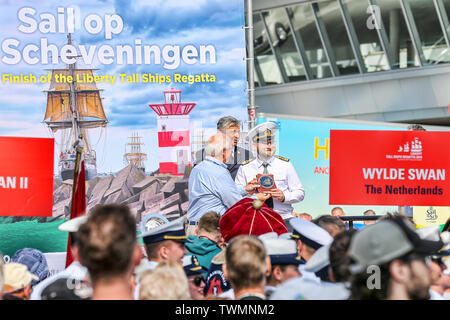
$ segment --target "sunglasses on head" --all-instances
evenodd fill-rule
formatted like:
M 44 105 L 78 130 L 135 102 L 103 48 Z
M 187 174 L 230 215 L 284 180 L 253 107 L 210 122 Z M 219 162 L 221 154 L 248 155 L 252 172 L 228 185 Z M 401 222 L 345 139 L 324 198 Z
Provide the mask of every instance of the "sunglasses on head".
M 206 281 L 204 277 L 202 276 L 198 276 L 192 279 L 189 279 L 194 282 L 194 283 L 197 287 L 201 285 L 201 284 L 203 281 L 206 285 Z

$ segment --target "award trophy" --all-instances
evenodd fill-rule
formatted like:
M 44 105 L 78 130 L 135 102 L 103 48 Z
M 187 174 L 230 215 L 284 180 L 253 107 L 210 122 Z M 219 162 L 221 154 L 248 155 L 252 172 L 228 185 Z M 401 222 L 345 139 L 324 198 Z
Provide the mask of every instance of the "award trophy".
M 260 185 L 259 189 L 258 187 L 258 192 L 261 193 L 270 193 L 271 191 L 276 189 L 276 186 L 274 178 L 272 174 L 258 174 L 257 176 L 257 180 Z

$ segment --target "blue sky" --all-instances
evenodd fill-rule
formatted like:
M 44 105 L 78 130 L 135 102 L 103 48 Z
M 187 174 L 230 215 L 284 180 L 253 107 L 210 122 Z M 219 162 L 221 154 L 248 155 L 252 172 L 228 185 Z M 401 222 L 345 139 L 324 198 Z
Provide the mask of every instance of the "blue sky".
M 243 0 L 167 0 L 113 1 L 106 0 L 72 1 L 26 1 L 0 0 L 0 42 L 13 37 L 21 42 L 19 49 L 31 43 L 39 46 L 41 38 L 47 38 L 49 43 L 62 47 L 66 41 L 66 33 L 44 34 L 37 31 L 31 34 L 22 33 L 18 29 L 20 22 L 17 15 L 21 7 L 33 7 L 36 11 L 36 20 L 40 22 L 39 14 L 50 13 L 56 16 L 58 7 L 76 6 L 82 20 L 90 14 L 96 14 L 103 18 L 105 14 L 117 14 L 123 19 L 124 27 L 120 35 L 113 35 L 112 40 L 105 40 L 103 32 L 96 35 L 89 34 L 83 27 L 76 30 L 74 35 L 75 45 L 94 45 L 98 47 L 104 44 L 114 47 L 119 44 L 127 44 L 134 46 L 135 39 L 142 39 L 142 45 L 158 45 L 161 49 L 166 45 L 214 45 L 216 52 L 217 64 L 187 65 L 182 62 L 176 70 L 166 70 L 160 65 L 103 65 L 95 58 L 91 67 L 98 68 L 97 75 L 117 75 L 121 73 L 155 73 L 170 75 L 174 73 L 191 74 L 211 73 L 216 75 L 216 83 L 194 84 L 153 84 L 140 83 L 134 84 L 120 83 L 117 79 L 115 84 L 98 84 L 99 89 L 105 89 L 102 93 L 104 107 L 110 124 L 106 130 L 94 130 L 90 136 L 99 156 L 99 172 L 116 171 L 123 167 L 122 157 L 127 137 L 134 131 L 139 131 L 144 137 L 144 150 L 150 157 L 146 167 L 152 171 L 158 167 L 157 153 L 156 114 L 148 107 L 148 103 L 162 103 L 162 91 L 174 87 L 183 91 L 183 101 L 198 103 L 190 115 L 192 126 L 214 128 L 217 119 L 224 115 L 233 115 L 246 121 L 246 85 L 245 62 L 245 33 L 241 27 L 244 23 Z M 53 137 L 42 122 L 47 98 L 42 91 L 48 89 L 47 84 L 0 84 L 0 136 L 20 136 Z M 23 62 L 16 65 L 8 65 L 0 61 L 1 73 L 44 75 L 47 69 L 64 65 L 29 65 Z M 87 67 L 80 62 L 79 67 Z M 58 133 L 55 138 L 58 143 L 59 137 Z

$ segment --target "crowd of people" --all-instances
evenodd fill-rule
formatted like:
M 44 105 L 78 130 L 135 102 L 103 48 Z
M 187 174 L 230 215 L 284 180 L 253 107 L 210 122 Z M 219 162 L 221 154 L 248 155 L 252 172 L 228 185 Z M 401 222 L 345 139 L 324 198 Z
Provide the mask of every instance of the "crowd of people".
M 345 213 L 341 207 L 332 208 L 331 213 L 314 218 L 309 213 L 294 213 L 292 204 L 304 200 L 305 191 L 290 160 L 276 155 L 274 139 L 277 128 L 275 123 L 263 123 L 249 132 L 249 138 L 256 150 L 256 158 L 250 152 L 238 146 L 240 122 L 232 117 L 224 117 L 218 121 L 218 131 L 209 141 L 205 149 L 198 152 L 196 162 L 189 176 L 189 205 L 187 215 L 170 221 L 154 212 L 140 231 L 127 205 L 113 204 L 97 205 L 83 216 L 66 221 L 58 227 L 69 234 L 70 253 L 74 260 L 65 270 L 50 276 L 44 255 L 38 250 L 30 248 L 19 250 L 6 265 L 0 258 L 0 298 L 7 300 L 111 300 L 218 300 L 319 300 L 450 299 L 450 218 L 443 228 L 433 226 L 416 230 L 412 219 L 398 213 L 390 214 L 378 218 L 373 210 L 364 211 L 363 216 L 372 218 L 365 221 L 363 228 L 356 230 L 343 220 Z

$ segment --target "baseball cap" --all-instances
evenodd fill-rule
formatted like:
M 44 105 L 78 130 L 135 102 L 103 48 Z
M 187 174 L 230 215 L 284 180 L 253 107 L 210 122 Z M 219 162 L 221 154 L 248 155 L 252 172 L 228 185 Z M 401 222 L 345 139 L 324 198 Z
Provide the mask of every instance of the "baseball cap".
M 5 288 L 9 287 L 9 290 L 13 290 L 13 291 L 25 288 L 28 285 L 34 280 L 39 280 L 39 278 L 28 270 L 27 266 L 23 264 L 14 262 L 10 262 L 10 263 L 3 265 L 4 281 Z
M 49 271 L 48 264 L 46 259 L 42 252 L 36 249 L 30 248 L 24 248 L 19 250 L 15 253 L 11 259 L 11 262 L 16 262 L 22 264 L 26 266 L 30 272 L 37 276 L 37 279 L 33 279 L 32 284 L 33 286 L 37 283 L 43 280 L 48 277 Z
M 421 239 L 418 233 L 416 233 L 411 223 L 402 217 L 397 217 L 387 220 L 383 220 L 368 226 L 356 234 L 352 239 L 349 250 L 349 255 L 357 262 L 349 267 L 352 273 L 359 273 L 366 269 L 369 265 L 380 265 L 401 257 L 409 253 L 415 253 L 419 255 L 427 256 L 437 252 L 442 248 L 444 244 L 440 239 L 437 241 Z
M 92 288 L 89 287 L 86 282 L 82 281 L 75 283 L 73 279 L 65 277 L 58 279 L 49 285 L 42 291 L 41 296 L 41 300 L 87 300 L 91 297 L 92 293 Z

